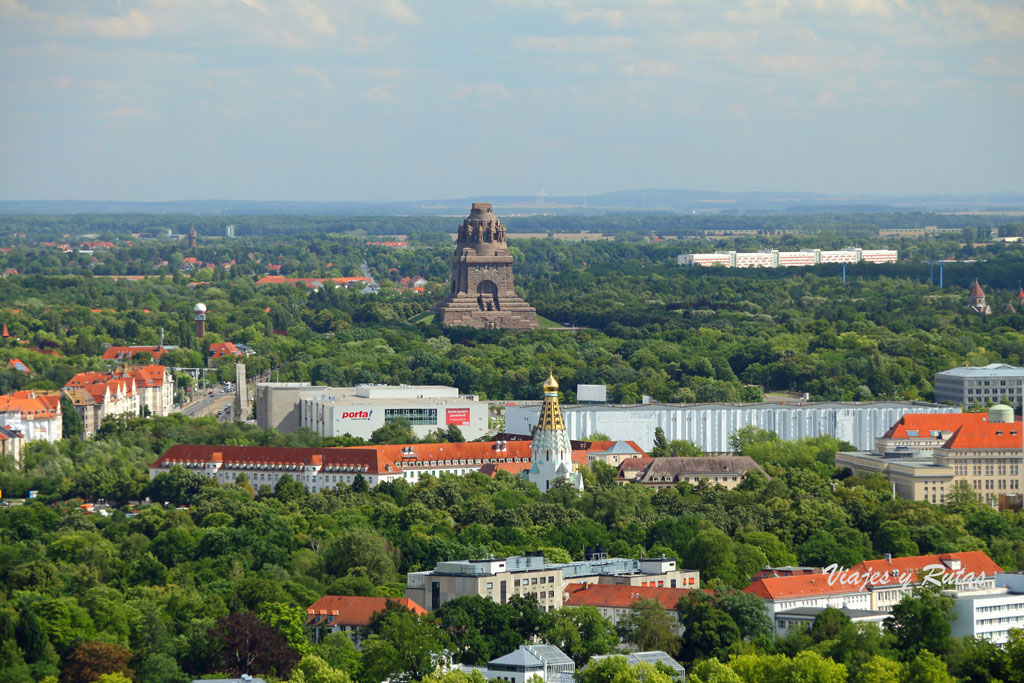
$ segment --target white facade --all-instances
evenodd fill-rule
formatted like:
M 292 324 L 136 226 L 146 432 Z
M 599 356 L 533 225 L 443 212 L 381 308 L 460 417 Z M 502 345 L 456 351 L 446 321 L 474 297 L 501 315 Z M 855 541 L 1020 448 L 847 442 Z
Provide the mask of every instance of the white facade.
M 32 415 L 24 415 L 18 410 L 0 413 L 0 424 L 8 427 L 23 434 L 25 442 L 39 441 L 56 442 L 62 438 L 62 414 L 56 414 L 45 417 L 39 417 Z
M 350 436 L 368 439 L 375 430 L 396 419 L 408 419 L 416 436 L 423 438 L 431 431 L 456 425 L 467 440 L 477 439 L 488 433 L 488 406 L 474 395 L 460 396 L 457 388 L 441 386 L 375 385 L 359 385 L 355 387 L 311 386 L 305 383 L 258 383 L 256 387 L 256 420 L 261 429 L 274 429 L 287 434 L 305 426 L 323 437 Z
M 829 263 L 856 263 L 860 262 L 881 263 L 896 263 L 898 256 L 897 250 L 867 250 L 853 247 L 841 250 L 824 250 L 814 249 L 791 252 L 782 252 L 775 250 L 768 250 L 756 252 L 737 252 L 733 251 L 701 254 L 680 254 L 677 258 L 678 265 L 694 265 L 708 267 L 717 265 L 739 268 L 766 268 L 810 266 Z
M 565 406 L 562 411 L 569 439 L 581 440 L 595 433 L 606 434 L 610 440 L 635 442 L 648 453 L 653 447 L 655 429 L 660 426 L 668 440 L 689 440 L 707 452 L 727 452 L 732 450 L 728 439 L 741 427 L 752 426 L 774 432 L 786 441 L 826 435 L 851 443 L 861 450 L 870 450 L 874 445 L 874 439 L 881 436 L 906 413 L 935 413 L 958 412 L 957 408 L 917 402 L 886 402 L 861 404 L 843 403 L 769 404 L 712 404 L 616 407 L 608 406 Z M 535 406 L 508 406 L 505 411 L 506 431 L 511 434 L 529 435 L 539 420 L 541 407 Z
M 973 404 L 997 403 L 1005 399 L 1014 405 L 1020 405 L 1024 396 L 1024 368 L 995 363 L 980 367 L 959 367 L 937 373 L 934 378 L 935 401 L 940 402 L 948 402 L 969 407 Z
M 1011 629 L 1024 628 L 1024 574 L 996 574 L 997 587 L 978 591 L 945 591 L 944 593 L 954 600 L 951 615 L 955 615 L 951 625 L 951 636 L 956 637 L 970 636 L 999 644 L 1005 644 L 1008 639 L 1008 633 Z
M 457 426 L 467 440 L 474 440 L 486 434 L 488 429 L 488 408 L 486 403 L 474 399 L 460 398 L 446 399 L 442 398 L 363 400 L 338 399 L 327 397 L 302 397 L 299 403 L 299 424 L 324 437 L 349 435 L 369 439 L 373 432 L 391 421 L 401 418 L 409 421 L 416 436 L 420 438 L 439 428 L 444 429 L 451 425 Z

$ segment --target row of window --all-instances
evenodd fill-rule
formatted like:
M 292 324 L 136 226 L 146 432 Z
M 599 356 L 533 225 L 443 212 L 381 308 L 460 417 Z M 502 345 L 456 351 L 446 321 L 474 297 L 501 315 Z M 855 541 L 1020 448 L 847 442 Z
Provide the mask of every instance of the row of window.
M 405 419 L 412 425 L 437 425 L 437 408 L 405 408 L 401 409 L 385 409 L 385 425 L 399 419 Z
M 1014 604 L 1004 604 L 978 607 L 976 611 L 979 614 L 987 614 L 989 613 L 1024 609 L 1024 603 L 1018 603 Z

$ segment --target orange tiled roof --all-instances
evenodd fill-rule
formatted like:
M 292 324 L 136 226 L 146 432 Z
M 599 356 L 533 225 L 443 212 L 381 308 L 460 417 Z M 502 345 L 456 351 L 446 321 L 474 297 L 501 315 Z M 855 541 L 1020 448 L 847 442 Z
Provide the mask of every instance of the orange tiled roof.
M 313 277 L 293 278 L 277 275 L 267 275 L 257 280 L 256 285 L 281 284 L 287 284 L 296 285 L 300 284 L 308 286 L 318 283 L 322 284 L 327 283 L 331 283 L 337 285 L 347 285 L 359 283 L 369 283 L 372 278 L 362 277 L 337 277 L 317 278 Z
M 59 395 L 52 395 L 46 394 L 38 395 L 32 390 L 15 391 L 9 395 L 0 395 L 0 413 L 9 413 L 18 412 L 23 419 L 32 420 L 47 420 L 55 418 L 59 409 Z
M 937 436 L 941 433 L 952 433 L 961 426 L 987 422 L 988 417 L 987 413 L 955 413 L 923 414 L 909 413 L 902 416 L 885 434 L 883 438 L 893 438 L 898 439 L 917 438 L 907 433 L 916 431 L 918 437 Z
M 307 625 L 334 627 L 339 626 L 363 627 L 368 626 L 373 615 L 386 609 L 388 598 L 357 596 L 340 596 L 326 595 L 307 608 Z M 418 615 L 428 614 L 425 609 L 409 598 L 393 599 L 393 601 Z
M 163 386 L 165 380 L 166 368 L 162 365 L 147 365 L 138 367 L 131 371 L 131 375 L 135 380 L 137 387 L 143 388 Z
M 155 360 L 159 360 L 161 356 L 167 353 L 167 349 L 159 346 L 111 346 L 102 353 L 101 358 L 107 360 L 126 360 L 139 353 L 149 353 Z
M 825 596 L 860 592 L 860 585 L 844 584 L 837 580 L 830 586 L 828 575 L 820 573 L 811 574 L 795 575 L 757 579 L 744 589 L 744 592 L 752 593 L 766 600 L 776 600 L 814 595 Z
M 958 428 L 941 448 L 953 450 L 992 449 L 1020 449 L 1022 445 L 1022 424 L 1019 420 L 1011 423 L 996 423 L 982 422 L 965 424 Z
M 32 371 L 24 362 L 17 358 L 11 358 L 8 362 L 8 368 L 27 374 L 30 374 Z
M 244 354 L 231 342 L 226 342 L 222 343 L 211 343 L 210 348 L 210 354 L 212 358 L 219 358 L 227 356 L 240 356 Z
M 693 590 L 686 588 L 651 587 L 603 584 L 567 583 L 562 591 L 569 596 L 562 603 L 566 606 L 584 606 L 618 608 L 629 608 L 639 600 L 657 600 L 667 610 L 674 610 L 679 599 Z
M 929 566 L 944 565 L 950 568 L 949 564 L 958 561 L 965 574 L 969 572 L 977 576 L 981 574 L 990 577 L 997 573 L 1003 573 L 1001 567 L 982 551 L 964 552 L 915 556 L 864 561 L 850 568 L 850 572 L 887 572 L 895 569 L 900 573 L 916 573 Z
M 193 463 L 197 466 L 214 460 L 218 455 L 226 465 L 245 467 L 255 464 L 293 469 L 304 465 L 321 464 L 328 470 L 385 474 L 421 468 L 428 469 L 453 468 L 482 469 L 488 466 L 488 475 L 500 470 L 518 473 L 530 468 L 530 441 L 509 441 L 505 442 L 487 442 L 362 446 L 338 448 L 298 448 L 181 444 L 170 447 L 152 466 L 157 467 L 169 467 L 174 464 Z M 574 454 L 573 463 L 586 464 L 585 458 Z

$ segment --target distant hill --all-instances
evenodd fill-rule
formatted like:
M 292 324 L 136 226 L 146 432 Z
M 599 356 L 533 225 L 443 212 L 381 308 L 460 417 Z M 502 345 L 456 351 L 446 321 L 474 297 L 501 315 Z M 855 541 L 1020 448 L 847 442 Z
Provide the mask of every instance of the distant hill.
M 159 202 L 50 200 L 0 201 L 0 214 L 143 214 L 248 215 L 337 215 L 360 216 L 443 215 L 463 216 L 472 201 L 491 201 L 501 215 L 575 214 L 594 215 L 626 212 L 708 214 L 781 213 L 873 213 L 918 211 L 995 212 L 1024 210 L 1024 194 L 893 196 L 842 196 L 803 192 L 730 192 L 675 189 L 644 189 L 619 191 L 593 195 L 495 196 L 386 202 L 321 202 L 222 200 L 190 200 Z

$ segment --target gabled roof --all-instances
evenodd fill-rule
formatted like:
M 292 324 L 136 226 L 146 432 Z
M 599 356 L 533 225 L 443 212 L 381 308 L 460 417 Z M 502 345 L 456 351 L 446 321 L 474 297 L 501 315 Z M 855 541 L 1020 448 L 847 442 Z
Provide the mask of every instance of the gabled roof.
M 595 441 L 593 442 L 585 442 L 590 444 L 589 448 L 584 449 L 589 453 L 593 454 L 630 455 L 630 454 L 641 457 L 646 455 L 641 447 L 633 441 Z
M 804 596 L 822 596 L 861 593 L 859 584 L 846 585 L 837 580 L 830 586 L 828 574 L 817 574 L 795 575 L 772 578 L 757 579 L 745 588 L 744 592 L 752 593 L 762 598 L 770 601 L 796 598 Z
M 25 374 L 30 374 L 31 370 L 24 362 L 17 358 L 11 358 L 8 362 L 8 368 L 21 372 Z
M 391 599 L 381 597 L 325 595 L 306 609 L 307 625 L 324 626 L 343 626 L 359 627 L 368 626 L 373 615 L 386 609 L 389 600 L 419 615 L 428 614 L 425 609 L 409 598 Z
M 127 360 L 136 354 L 144 352 L 150 354 L 155 360 L 159 360 L 167 351 L 175 347 L 147 346 L 112 346 L 105 350 L 101 358 L 107 360 Z
M 296 448 L 185 444 L 172 445 L 151 467 L 169 467 L 174 464 L 211 462 L 217 455 L 228 466 L 266 465 L 270 467 L 285 466 L 289 468 L 317 464 L 329 471 L 334 468 L 344 471 L 364 472 L 368 474 L 385 474 L 420 468 L 433 469 L 462 467 L 476 469 L 488 465 L 516 473 L 529 468 L 530 442 L 469 442 L 461 443 L 362 446 L 339 448 Z
M 567 583 L 562 591 L 569 596 L 562 601 L 565 606 L 585 606 L 619 608 L 629 608 L 638 600 L 657 600 L 667 610 L 673 610 L 681 597 L 691 592 L 693 589 L 681 588 L 579 583 Z
M 642 471 L 656 459 L 652 457 L 637 457 L 635 458 L 629 458 L 621 462 L 619 466 L 619 471 Z
M 896 570 L 900 573 L 917 573 L 930 566 L 940 565 L 953 572 L 963 570 L 964 574 L 972 573 L 977 577 L 982 574 L 989 578 L 997 573 L 1003 573 L 1001 567 L 982 551 L 970 551 L 954 553 L 925 555 L 864 561 L 850 568 L 850 572 L 878 572 L 883 573 Z
M 653 482 L 677 481 L 682 477 L 690 476 L 699 477 L 703 475 L 716 476 L 732 474 L 743 475 L 752 470 L 765 471 L 752 458 L 745 456 L 716 456 L 712 457 L 671 457 L 653 458 L 639 478 L 640 483 Z
M 981 422 L 963 425 L 956 430 L 941 448 L 951 450 L 992 449 L 1020 449 L 1022 445 L 1022 424 L 1020 420 L 1011 423 L 989 422 Z
M 901 439 L 930 437 L 939 438 L 942 433 L 950 435 L 960 427 L 968 424 L 985 423 L 988 419 L 987 413 L 940 413 L 930 414 L 906 413 L 885 434 L 883 438 Z
M 244 354 L 231 342 L 225 342 L 221 343 L 210 343 L 210 354 L 212 358 L 219 358 L 227 356 L 240 356 Z

